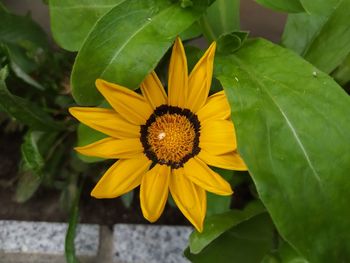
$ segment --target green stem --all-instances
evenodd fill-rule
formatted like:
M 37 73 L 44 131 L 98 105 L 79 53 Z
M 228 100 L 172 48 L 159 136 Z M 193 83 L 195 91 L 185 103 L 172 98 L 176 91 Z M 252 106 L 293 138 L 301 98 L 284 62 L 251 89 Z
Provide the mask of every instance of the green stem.
M 205 15 L 204 15 L 200 18 L 199 23 L 202 29 L 203 33 L 205 37 L 208 41 L 210 43 L 216 40 L 217 37 L 216 36 L 214 32 Z
M 81 183 L 75 196 L 74 201 L 72 205 L 70 213 L 68 229 L 67 229 L 65 241 L 65 255 L 67 263 L 79 263 L 79 261 L 76 256 L 75 251 L 75 246 L 74 242 L 76 233 L 76 228 L 78 223 L 79 215 L 79 202 L 81 194 L 83 183 Z

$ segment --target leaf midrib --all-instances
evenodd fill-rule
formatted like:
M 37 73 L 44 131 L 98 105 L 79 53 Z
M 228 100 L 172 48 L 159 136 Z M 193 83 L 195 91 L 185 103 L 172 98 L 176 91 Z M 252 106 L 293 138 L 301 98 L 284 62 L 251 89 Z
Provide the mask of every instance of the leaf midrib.
M 268 92 L 268 90 L 264 84 L 260 82 L 260 80 L 256 78 L 254 73 L 253 75 L 251 71 L 250 71 L 238 57 L 232 55 L 232 59 L 235 60 L 238 65 L 247 72 L 254 81 L 259 84 L 259 85 L 265 93 L 275 105 L 280 113 L 286 121 L 289 128 L 301 150 L 304 156 L 307 163 L 308 163 L 311 170 L 314 176 L 318 183 L 318 184 L 322 185 L 322 182 L 319 175 L 315 169 L 307 152 L 306 149 L 293 126 L 285 112 L 284 112 L 282 107 L 274 100 L 272 95 Z
M 325 16 L 325 18 L 324 22 L 323 22 L 321 27 L 315 33 L 305 47 L 301 55 L 304 57 L 306 57 L 309 51 L 312 46 L 316 41 L 319 37 L 324 28 L 329 21 L 333 16 L 335 12 L 339 7 L 343 0 L 339 0 L 339 1 L 335 7 L 329 15 Z M 315 16 L 317 16 L 316 14 Z
M 155 20 L 152 20 L 160 16 L 164 13 L 167 12 L 177 6 L 174 4 L 172 4 L 172 5 L 162 10 L 154 15 L 155 16 L 149 17 L 152 19 L 150 20 L 147 19 L 147 20 L 141 27 L 136 29 L 135 31 L 131 33 L 130 37 L 126 39 L 126 40 L 119 48 L 108 63 L 105 68 L 101 73 L 100 76 L 103 77 L 103 76 L 118 56 L 123 50 L 133 39 L 136 35 L 148 26 Z M 141 10 L 145 10 L 147 9 L 143 9 Z

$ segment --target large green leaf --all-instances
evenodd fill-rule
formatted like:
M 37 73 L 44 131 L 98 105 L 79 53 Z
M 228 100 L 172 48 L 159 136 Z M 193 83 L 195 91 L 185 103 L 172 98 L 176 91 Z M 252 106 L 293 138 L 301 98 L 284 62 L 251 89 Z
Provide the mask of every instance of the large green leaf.
M 35 130 L 56 130 L 64 128 L 52 119 L 50 115 L 49 115 L 40 108 L 28 100 L 22 98 L 17 96 L 10 93 L 6 86 L 5 79 L 7 76 L 7 68 L 0 69 L 0 108 L 14 118 L 23 123 L 29 126 Z
M 172 3 L 167 0 L 129 0 L 115 7 L 98 21 L 86 40 L 77 57 L 74 66 L 71 78 L 73 95 L 76 101 L 80 104 L 87 105 L 98 104 L 101 100 L 101 96 L 95 87 L 95 79 L 100 78 L 131 88 L 137 88 L 140 83 L 149 72 L 154 68 L 173 42 L 176 36 L 194 23 L 205 10 L 207 6 L 207 1 L 199 0 L 193 1 L 193 5 L 186 8 L 182 8 L 179 2 Z
M 332 5 L 332 8 L 327 9 L 327 12 L 321 15 L 317 14 L 313 15 L 305 14 L 307 13 L 289 15 L 282 39 L 283 45 L 295 51 L 317 67 L 327 73 L 332 72 L 344 59 L 350 52 L 350 36 L 348 10 L 350 10 L 350 0 L 336 0 L 340 3 Z M 308 1 L 311 3 L 316 6 L 313 1 Z
M 209 216 L 205 221 L 204 225 L 204 229 L 202 233 L 195 231 L 191 233 L 190 240 L 190 245 L 189 245 L 191 253 L 197 254 L 203 250 L 207 246 L 225 232 L 231 228 L 265 211 L 265 209 L 261 203 L 257 202 L 252 203 L 247 205 L 247 207 L 243 210 L 233 210 L 223 213 L 215 215 Z
M 256 216 L 233 227 L 216 239 L 199 254 L 191 254 L 188 248 L 185 252 L 185 255 L 194 263 L 225 263 L 229 262 L 240 263 L 260 263 L 264 257 L 273 247 L 274 227 L 267 213 L 264 213 Z
M 307 0 L 299 0 L 306 11 L 307 12 L 311 14 L 326 14 L 338 4 L 338 3 L 343 0 L 311 0 L 313 1 Z
M 49 3 L 51 23 L 51 28 L 53 36 L 58 44 L 65 49 L 71 51 L 78 51 L 87 35 L 98 19 L 118 4 L 126 0 L 98 0 L 100 1 L 92 0 L 50 0 Z
M 299 2 L 302 0 L 284 0 L 280 1 L 270 0 L 256 0 L 256 2 L 264 6 L 272 9 L 277 11 L 281 11 L 291 13 L 295 13 L 304 12 L 304 9 L 301 3 Z
M 281 261 L 281 263 L 309 263 L 309 262 L 298 254 L 288 243 L 284 242 L 281 243 L 277 254 Z
M 237 131 L 238 149 L 247 164 L 261 199 L 270 213 L 281 235 L 296 248 L 299 253 L 312 262 L 350 262 L 350 213 L 347 205 L 350 198 L 350 181 L 348 177 L 350 169 L 350 153 L 349 149 L 350 135 L 350 98 L 332 78 L 321 72 L 292 52 L 264 40 L 254 40 L 246 44 L 235 55 L 218 57 L 216 61 L 216 75 L 224 87 L 232 109 L 232 117 Z
M 200 21 L 202 26 L 205 37 L 210 41 L 218 39 L 221 35 L 230 33 L 234 31 L 238 31 L 240 28 L 240 18 L 239 14 L 240 6 L 240 0 L 216 0 L 208 9 L 206 13 Z
M 348 54 L 348 55 L 335 71 L 332 73 L 332 77 L 341 85 L 343 86 L 344 85 L 350 81 L 350 54 Z

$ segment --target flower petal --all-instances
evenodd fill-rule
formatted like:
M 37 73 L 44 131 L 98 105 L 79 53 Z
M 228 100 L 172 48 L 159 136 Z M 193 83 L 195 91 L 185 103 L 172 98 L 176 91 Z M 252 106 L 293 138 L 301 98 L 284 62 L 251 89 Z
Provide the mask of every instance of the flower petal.
M 140 188 L 140 199 L 142 212 L 144 216 L 147 220 L 151 222 L 155 222 L 159 218 L 163 211 L 168 198 L 169 186 L 170 173 L 171 171 L 169 166 L 165 165 L 161 165 L 157 164 L 157 165 L 145 174 L 143 177 Z
M 204 190 L 193 183 L 187 179 L 182 168 L 177 169 L 173 170 L 170 179 L 170 185 L 169 185 L 172 197 L 179 208 L 184 215 L 195 227 L 199 232 L 202 232 L 203 226 L 203 222 L 205 217 L 206 211 L 206 194 Z
M 172 51 L 169 68 L 168 91 L 168 104 L 174 106 L 184 107 L 186 101 L 188 90 L 188 75 L 187 60 L 182 42 L 181 42 L 180 38 L 176 38 Z
M 94 129 L 99 131 L 112 137 L 119 138 L 136 138 L 140 137 L 140 127 L 136 125 L 130 123 L 123 119 L 120 114 L 115 111 L 111 109 L 98 108 L 82 107 L 73 107 L 69 108 L 69 112 L 76 118 L 81 122 Z
M 194 112 L 197 112 L 205 103 L 207 99 L 209 92 L 211 84 L 213 71 L 213 65 L 215 53 L 216 46 L 216 42 L 213 42 L 202 57 L 195 66 L 190 74 L 189 79 L 189 89 L 187 101 L 186 106 Z
M 202 161 L 199 158 L 195 157 L 188 160 L 184 165 L 184 170 L 186 177 L 190 179 L 194 183 L 204 189 L 210 192 L 220 195 L 231 195 L 233 192 L 229 183 L 225 180 L 218 174 L 213 171 Z
M 144 149 L 140 141 L 141 140 L 137 138 L 127 139 L 117 139 L 109 137 L 98 141 L 88 145 L 81 147 L 76 147 L 75 150 L 84 155 L 104 158 L 111 159 L 121 159 L 132 158 L 136 155 L 142 153 Z
M 197 156 L 206 163 L 210 165 L 225 169 L 241 171 L 245 171 L 248 170 L 246 165 L 243 160 L 237 152 L 232 152 L 220 155 L 215 155 L 206 151 L 202 149 L 201 150 Z
M 210 120 L 224 120 L 229 118 L 231 113 L 231 110 L 225 94 L 224 91 L 220 91 L 210 96 L 204 106 L 198 110 L 197 115 L 200 122 L 203 123 Z
M 145 79 L 141 84 L 141 89 L 142 93 L 145 98 L 153 108 L 154 109 L 159 106 L 167 103 L 167 97 L 164 89 L 163 86 L 158 77 L 154 71 L 152 71 Z
M 232 121 L 224 120 L 217 120 L 215 121 L 209 121 L 204 123 L 201 127 L 200 137 L 199 144 L 200 148 L 217 155 L 226 153 L 231 152 L 237 149 L 236 137 L 234 127 Z
M 137 158 L 121 160 L 117 161 L 114 165 L 111 166 L 99 181 L 90 194 L 94 197 L 99 198 L 114 198 L 124 194 L 130 191 L 136 187 L 141 183 L 142 177 L 150 167 L 151 162 L 144 154 L 140 154 Z
M 123 116 L 123 118 L 137 125 L 144 124 L 149 117 L 153 112 L 152 108 L 142 96 L 133 91 L 129 89 L 113 83 L 111 83 L 97 78 L 96 83 L 97 88 L 115 110 Z

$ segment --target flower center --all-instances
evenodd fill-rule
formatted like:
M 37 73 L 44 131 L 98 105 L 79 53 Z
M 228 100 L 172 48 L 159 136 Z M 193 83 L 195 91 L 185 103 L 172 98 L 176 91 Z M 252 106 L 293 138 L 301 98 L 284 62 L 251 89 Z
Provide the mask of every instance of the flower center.
M 162 105 L 157 107 L 154 112 L 147 121 L 146 124 L 141 126 L 141 140 L 146 156 L 155 162 L 168 165 L 175 169 L 180 167 L 192 157 L 198 154 L 200 150 L 199 145 L 199 137 L 200 123 L 197 116 L 189 110 L 166 105 Z

